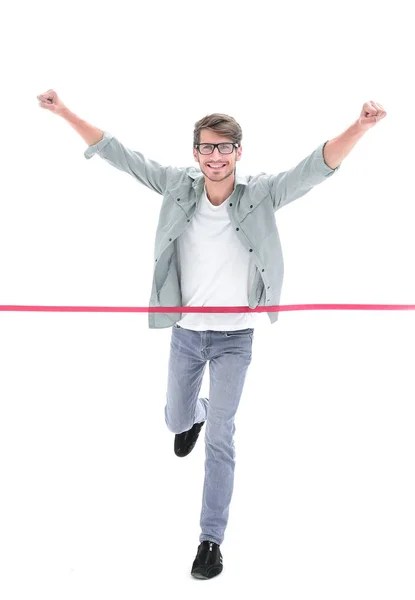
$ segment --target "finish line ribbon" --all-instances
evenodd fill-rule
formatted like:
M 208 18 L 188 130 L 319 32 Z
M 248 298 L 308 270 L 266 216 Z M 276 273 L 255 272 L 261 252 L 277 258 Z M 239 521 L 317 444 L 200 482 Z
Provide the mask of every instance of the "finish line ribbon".
M 68 306 L 35 306 L 13 305 L 0 305 L 0 311 L 25 311 L 48 312 L 139 312 L 148 313 L 152 312 L 157 313 L 229 313 L 262 312 L 279 312 L 309 310 L 415 310 L 415 305 L 395 304 L 299 304 L 297 305 L 259 306 L 253 309 L 246 306 L 234 306 L 194 307 L 190 306 L 186 307 L 124 307 Z

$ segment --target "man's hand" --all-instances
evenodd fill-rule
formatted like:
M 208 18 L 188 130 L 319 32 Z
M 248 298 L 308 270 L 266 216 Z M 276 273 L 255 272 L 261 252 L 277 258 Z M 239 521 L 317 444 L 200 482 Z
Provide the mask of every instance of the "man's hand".
M 52 112 L 59 115 L 63 112 L 66 107 L 59 97 L 55 90 L 50 89 L 46 92 L 37 96 L 39 102 L 39 106 Z
M 337 168 L 362 136 L 379 121 L 385 117 L 387 113 L 381 104 L 370 101 L 364 104 L 359 118 L 345 131 L 340 135 L 326 143 L 324 147 L 323 156 L 326 163 L 329 168 L 333 169 Z
M 373 101 L 369 101 L 364 104 L 358 121 L 358 127 L 365 131 L 369 129 L 378 123 L 382 119 L 387 115 L 385 110 L 382 105 Z

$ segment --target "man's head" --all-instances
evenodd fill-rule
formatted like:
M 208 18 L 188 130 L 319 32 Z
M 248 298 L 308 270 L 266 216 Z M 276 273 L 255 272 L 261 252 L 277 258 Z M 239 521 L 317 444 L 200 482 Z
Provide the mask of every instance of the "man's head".
M 240 160 L 242 149 L 241 143 L 242 139 L 242 131 L 240 125 L 231 117 L 227 115 L 219 113 L 215 113 L 204 117 L 195 124 L 193 143 L 193 153 L 196 162 L 199 162 L 200 168 L 203 174 L 212 181 L 219 182 L 234 174 L 236 167 L 236 161 Z M 207 146 L 206 144 L 225 144 L 218 147 Z

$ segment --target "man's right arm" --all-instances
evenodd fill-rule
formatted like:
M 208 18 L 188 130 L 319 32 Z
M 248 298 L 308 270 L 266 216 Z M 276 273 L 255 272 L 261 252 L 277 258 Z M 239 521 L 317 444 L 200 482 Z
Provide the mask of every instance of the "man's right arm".
M 75 114 L 66 107 L 63 107 L 57 114 L 65 119 L 75 130 L 84 140 L 89 146 L 94 145 L 102 139 L 104 135 L 104 131 L 92 126 L 85 121 L 81 119 Z
M 82 120 L 65 106 L 57 113 L 62 117 L 77 131 L 88 145 L 84 154 L 85 158 L 89 159 L 97 153 L 110 164 L 120 170 L 128 173 L 141 183 L 160 194 L 164 194 L 166 189 L 167 179 L 167 172 L 173 168 L 160 165 L 157 161 L 148 159 L 140 152 L 131 150 L 122 144 L 115 136 L 108 132 L 97 128 Z

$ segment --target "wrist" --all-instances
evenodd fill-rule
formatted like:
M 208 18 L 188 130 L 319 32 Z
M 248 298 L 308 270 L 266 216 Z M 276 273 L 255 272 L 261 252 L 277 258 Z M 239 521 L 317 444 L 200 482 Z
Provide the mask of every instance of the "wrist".
M 57 110 L 56 113 L 57 115 L 62 117 L 66 119 L 66 120 L 70 120 L 70 118 L 74 116 L 72 112 L 65 106 L 63 106 Z
M 350 129 L 351 134 L 356 136 L 358 138 L 368 131 L 369 127 L 361 122 L 359 117 L 351 126 Z

